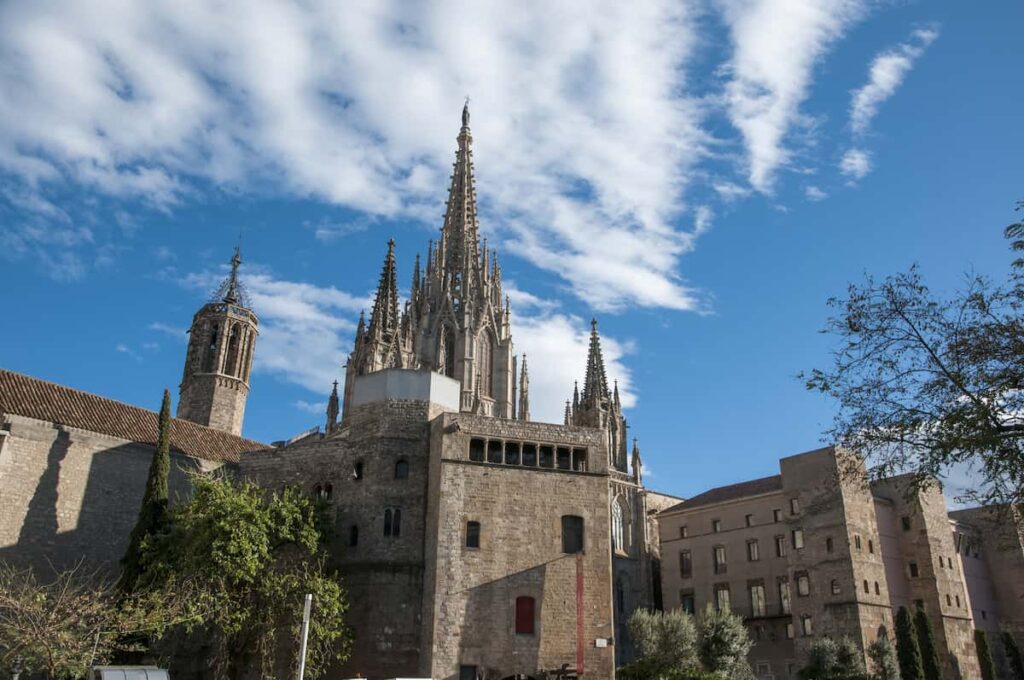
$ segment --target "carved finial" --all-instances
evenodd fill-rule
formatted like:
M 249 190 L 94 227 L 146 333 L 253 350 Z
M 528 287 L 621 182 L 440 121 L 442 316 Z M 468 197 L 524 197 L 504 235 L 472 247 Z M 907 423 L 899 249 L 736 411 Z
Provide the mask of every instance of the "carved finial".
M 462 127 L 468 127 L 470 122 L 470 117 L 469 108 L 470 97 L 467 95 L 465 98 L 465 102 L 464 107 L 462 113 Z

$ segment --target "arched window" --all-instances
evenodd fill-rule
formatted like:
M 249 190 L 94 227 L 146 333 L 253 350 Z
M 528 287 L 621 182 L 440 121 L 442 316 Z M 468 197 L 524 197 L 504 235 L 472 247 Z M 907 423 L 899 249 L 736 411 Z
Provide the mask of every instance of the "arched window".
M 483 396 L 492 397 L 494 393 L 493 376 L 493 362 L 491 338 L 489 331 L 485 330 L 479 334 L 477 341 L 477 352 L 476 356 L 477 370 L 477 375 L 480 382 L 480 391 Z
M 476 521 L 468 521 L 466 527 L 466 547 L 471 548 L 480 548 L 480 523 Z
M 333 486 L 329 482 L 324 488 L 324 500 L 331 500 L 332 495 L 333 491 Z
M 208 341 L 206 345 L 205 354 L 203 362 L 203 372 L 208 373 L 215 371 L 215 366 L 219 328 L 218 324 L 214 323 L 210 330 Z
M 834 578 L 831 582 L 831 593 L 834 595 L 839 595 L 841 591 L 839 581 Z
M 874 590 L 876 595 L 880 595 L 880 591 L 879 582 L 875 580 L 874 585 Z
M 626 550 L 624 539 L 625 534 L 624 527 L 624 515 L 622 506 L 620 501 L 617 497 L 612 504 L 612 540 L 613 550 L 622 551 Z
M 392 536 L 392 513 L 391 509 L 385 509 L 384 516 L 384 531 L 383 529 L 384 536 Z
M 521 596 L 516 598 L 515 605 L 515 633 L 518 635 L 535 635 L 535 602 L 534 598 L 526 596 Z
M 323 494 L 323 489 L 319 484 L 314 487 L 314 493 L 313 491 L 314 498 L 318 500 L 322 498 Z
M 239 324 L 233 324 L 228 337 L 227 355 L 223 369 L 223 373 L 233 376 L 238 375 L 239 371 L 237 366 L 240 342 L 239 335 Z
M 443 326 L 439 337 L 438 358 L 439 372 L 449 377 L 454 377 L 455 363 L 455 339 L 453 331 L 448 326 Z
M 826 540 L 826 551 L 830 554 L 833 550 L 833 540 L 831 537 L 827 537 Z
M 409 472 L 409 463 L 404 459 L 400 459 L 395 463 L 394 474 L 394 479 L 404 479 L 408 478 Z
M 384 519 L 384 536 L 397 537 L 400 535 L 401 525 L 401 513 L 400 509 L 391 509 L 389 508 L 385 510 Z
M 350 547 L 354 547 L 358 545 L 358 539 L 359 531 L 357 525 L 351 525 L 349 529 L 349 539 L 348 543 Z
M 870 589 L 869 582 L 867 579 L 863 580 L 863 585 L 864 593 L 866 594 L 870 594 Z

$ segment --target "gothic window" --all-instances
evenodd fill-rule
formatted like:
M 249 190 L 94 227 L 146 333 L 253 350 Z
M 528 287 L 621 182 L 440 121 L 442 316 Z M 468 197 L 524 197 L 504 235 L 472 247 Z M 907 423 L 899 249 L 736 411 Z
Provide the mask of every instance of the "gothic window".
M 239 372 L 239 376 L 243 381 L 248 381 L 249 379 L 251 368 L 251 355 L 253 346 L 254 338 L 250 333 L 247 337 L 245 344 L 245 350 L 243 355 L 242 362 Z
M 477 341 L 477 375 L 480 382 L 480 391 L 483 396 L 489 397 L 493 397 L 494 391 L 493 368 L 493 359 L 491 337 L 490 333 L 486 329 L 478 335 Z
M 584 552 L 584 521 L 582 517 L 570 515 L 565 515 L 561 517 L 562 539 L 562 552 L 568 554 Z
M 440 373 L 449 377 L 454 377 L 455 367 L 455 339 L 453 331 L 448 326 L 443 326 L 439 337 L 438 360 Z
M 211 328 L 204 356 L 203 369 L 203 373 L 209 373 L 215 371 L 215 366 L 219 328 L 218 324 L 214 323 Z
M 223 372 L 228 375 L 235 376 L 239 373 L 237 364 L 240 342 L 239 337 L 240 333 L 238 324 L 234 324 L 231 328 L 228 338 L 227 354 L 224 365 Z
M 479 522 L 473 521 L 468 521 L 466 527 L 466 548 L 480 548 L 480 534 L 481 526 Z
M 535 632 L 535 602 L 534 598 L 526 596 L 521 596 L 516 598 L 515 605 L 515 633 L 518 635 L 533 635 Z
M 384 536 L 396 537 L 400 536 L 401 524 L 401 509 L 385 509 L 384 518 Z
M 870 585 L 868 580 L 864 578 L 863 583 L 863 589 L 865 594 L 870 594 Z
M 400 459 L 395 463 L 394 474 L 394 479 L 406 479 L 409 475 L 409 463 L 404 459 Z
M 623 509 L 620 501 L 617 497 L 612 504 L 612 538 L 613 550 L 618 551 L 625 551 L 626 548 L 624 540 L 625 536 L 624 517 Z

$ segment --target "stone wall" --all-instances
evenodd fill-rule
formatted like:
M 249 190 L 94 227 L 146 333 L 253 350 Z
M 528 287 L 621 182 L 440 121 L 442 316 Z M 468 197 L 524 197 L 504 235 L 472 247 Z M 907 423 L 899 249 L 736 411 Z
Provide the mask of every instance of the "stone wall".
M 100 568 L 116 574 L 137 518 L 153 453 L 154 447 L 7 413 L 3 418 L 3 433 L 0 437 L 0 560 L 35 568 L 39 574 L 68 568 L 81 561 L 90 569 Z M 211 470 L 220 465 L 174 454 L 171 458 L 170 493 L 172 501 L 190 495 L 186 472 L 199 469 Z
M 447 414 L 433 422 L 426 546 L 428 558 L 423 640 L 429 640 L 433 655 L 423 660 L 419 675 L 450 680 L 459 677 L 460 666 L 474 666 L 487 677 L 501 678 L 518 673 L 535 676 L 537 671 L 576 666 L 577 632 L 577 579 L 580 575 L 584 602 L 583 643 L 587 678 L 612 678 L 614 672 L 613 647 L 597 647 L 596 640 L 612 637 L 611 556 L 608 504 L 607 454 L 600 431 L 538 423 L 490 419 L 462 414 Z M 587 449 L 588 466 L 586 472 L 470 460 L 470 443 L 475 437 L 495 441 L 528 442 Z M 580 556 L 562 553 L 562 518 L 565 514 L 583 517 L 585 530 L 584 552 Z M 535 634 L 515 634 L 515 598 L 533 597 L 536 605 Z M 480 548 L 466 547 L 466 526 L 471 520 L 481 523 Z

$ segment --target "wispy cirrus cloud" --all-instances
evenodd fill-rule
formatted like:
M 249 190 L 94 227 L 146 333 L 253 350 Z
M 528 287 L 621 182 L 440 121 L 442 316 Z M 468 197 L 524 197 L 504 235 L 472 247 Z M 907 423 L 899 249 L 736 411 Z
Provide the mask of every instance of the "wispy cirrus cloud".
M 850 107 L 850 123 L 854 133 L 861 134 L 867 132 L 882 103 L 893 95 L 901 85 L 916 61 L 939 35 L 938 29 L 933 28 L 915 30 L 907 41 L 877 55 L 870 65 L 868 82 L 853 92 Z
M 851 148 L 844 153 L 839 162 L 839 168 L 841 173 L 852 181 L 856 181 L 861 179 L 867 175 L 872 169 L 871 156 L 867 151 L 857 148 Z

